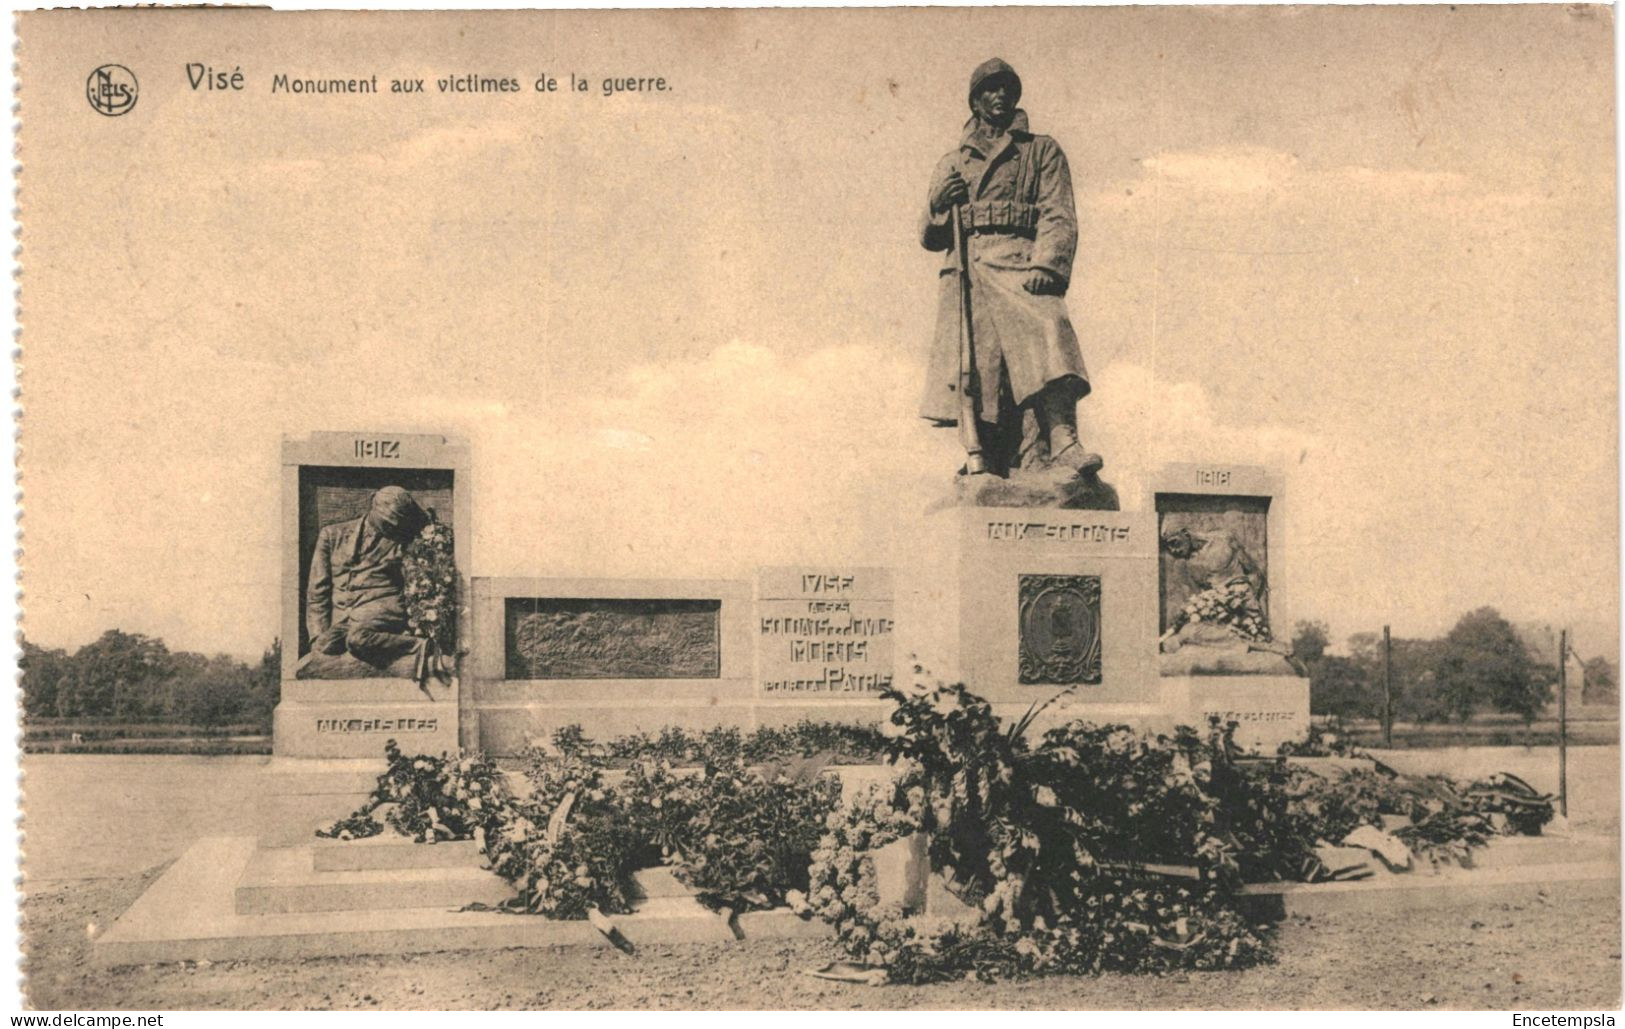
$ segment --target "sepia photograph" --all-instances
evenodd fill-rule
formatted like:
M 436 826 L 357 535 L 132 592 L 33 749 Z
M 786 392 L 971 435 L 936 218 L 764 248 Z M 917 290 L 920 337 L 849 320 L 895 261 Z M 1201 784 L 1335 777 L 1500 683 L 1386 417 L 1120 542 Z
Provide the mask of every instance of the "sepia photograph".
M 390 11 L 177 7 L 22 10 L 14 19 L 19 966 L 22 1009 L 42 1012 L 650 1010 L 1468 1011 L 1612 1016 L 1621 1000 L 1619 351 L 1614 8 L 1582 4 Z

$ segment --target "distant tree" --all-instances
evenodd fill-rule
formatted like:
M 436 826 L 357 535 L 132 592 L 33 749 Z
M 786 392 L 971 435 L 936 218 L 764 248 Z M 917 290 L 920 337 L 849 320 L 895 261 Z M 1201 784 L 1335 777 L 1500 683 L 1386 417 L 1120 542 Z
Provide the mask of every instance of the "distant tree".
M 187 708 L 193 703 L 191 696 L 200 680 L 209 673 L 210 659 L 204 655 L 193 652 L 175 652 L 169 656 L 167 675 L 161 680 L 153 682 L 149 690 L 151 708 L 155 716 L 184 721 L 191 721 Z
M 1618 671 L 1614 664 L 1606 657 L 1598 656 L 1584 662 L 1585 683 L 1582 696 L 1585 703 L 1600 705 L 1615 705 L 1619 704 L 1618 687 Z
M 47 649 L 31 643 L 26 638 L 22 641 L 21 674 L 19 684 L 22 692 L 25 715 L 32 717 L 52 716 L 56 714 L 59 687 L 63 679 L 70 671 L 68 654 L 62 649 Z
M 1483 705 L 1490 704 L 1500 711 L 1520 715 L 1527 724 L 1542 711 L 1550 697 L 1551 679 L 1537 673 L 1537 668 L 1511 625 L 1492 608 L 1483 607 L 1464 615 L 1441 642 L 1434 670 L 1442 700 L 1451 715 L 1464 722 Z
M 79 649 L 71 657 L 71 688 L 67 714 L 90 716 L 142 717 L 153 712 L 157 705 L 152 702 L 153 686 L 169 676 L 169 652 L 160 639 L 110 629 L 94 642 Z M 59 697 L 58 710 L 64 706 Z
M 1361 632 L 1350 635 L 1345 643 L 1351 658 L 1362 665 L 1369 665 L 1380 669 L 1382 640 L 1379 632 Z
M 1320 621 L 1303 620 L 1295 623 L 1292 644 L 1294 656 L 1312 669 L 1314 665 L 1323 658 L 1330 642 L 1328 625 Z
M 253 668 L 249 677 L 248 694 L 244 703 L 241 717 L 243 721 L 256 723 L 269 730 L 274 709 L 280 698 L 281 665 L 282 655 L 280 639 L 274 639 L 262 656 L 258 665 Z
M 173 714 L 188 723 L 214 729 L 239 720 L 250 697 L 252 671 L 248 665 L 223 653 L 204 661 L 201 667 L 188 671 L 185 677 L 176 681 L 171 703 Z
M 1390 686 L 1394 717 L 1398 721 L 1425 723 L 1444 721 L 1450 715 L 1440 695 L 1434 667 L 1440 642 L 1436 640 L 1393 637 L 1390 641 Z M 1347 642 L 1350 657 L 1368 685 L 1368 704 L 1372 717 L 1380 717 L 1383 699 L 1383 636 L 1375 631 L 1350 635 Z
M 281 654 L 280 641 L 276 639 L 253 665 L 223 654 L 212 657 L 185 651 L 171 652 L 161 639 L 112 630 L 71 654 L 61 650 L 48 650 L 24 639 L 20 682 L 26 716 L 111 717 L 134 720 L 171 719 L 209 726 L 246 722 L 269 728 L 273 710 L 279 698 Z
M 1437 640 L 1405 641 L 1395 640 L 1393 682 L 1395 720 L 1424 724 L 1448 722 L 1453 713 L 1437 678 L 1435 664 L 1441 642 Z
M 1311 712 L 1315 714 L 1334 715 L 1343 718 L 1362 718 L 1377 717 L 1380 706 L 1380 690 L 1374 688 L 1368 677 L 1368 670 L 1352 658 L 1336 656 L 1324 656 L 1310 666 L 1310 692 Z

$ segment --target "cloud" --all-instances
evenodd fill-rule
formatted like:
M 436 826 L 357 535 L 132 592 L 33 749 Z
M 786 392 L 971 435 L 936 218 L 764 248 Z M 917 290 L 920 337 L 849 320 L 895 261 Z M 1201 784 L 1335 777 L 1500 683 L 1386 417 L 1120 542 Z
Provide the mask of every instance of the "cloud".
M 778 344 L 735 339 L 698 359 L 651 363 L 630 368 L 596 394 L 561 399 L 544 410 L 518 411 L 469 423 L 482 467 L 502 470 L 480 475 L 481 574 L 748 575 L 762 564 L 832 561 L 890 564 L 927 558 L 932 546 L 929 509 L 948 495 L 960 455 L 955 432 L 932 428 L 914 415 L 922 371 L 912 356 L 875 344 L 843 343 L 788 357 Z M 1284 465 L 1327 449 L 1317 437 L 1279 425 L 1227 425 L 1217 415 L 1207 391 L 1200 383 L 1158 381 L 1144 365 L 1114 361 L 1095 376 L 1095 393 L 1083 402 L 1082 424 L 1089 443 L 1107 457 L 1107 474 L 1128 507 L 1140 506 L 1144 484 L 1163 462 L 1196 461 Z
M 1089 198 L 1096 206 L 1123 207 L 1135 196 L 1151 189 L 1166 190 L 1197 197 L 1222 198 L 1297 196 L 1319 203 L 1330 198 L 1346 204 L 1353 196 L 1369 201 L 1419 200 L 1431 203 L 1458 200 L 1522 207 L 1539 199 L 1534 193 L 1501 191 L 1458 171 L 1400 167 L 1376 167 L 1352 164 L 1316 166 L 1291 153 L 1264 147 L 1220 147 L 1200 150 L 1171 151 L 1140 159 L 1138 175 L 1109 183 Z
M 1140 163 L 1144 172 L 1168 185 L 1200 188 L 1229 193 L 1248 192 L 1278 188 L 1299 173 L 1300 163 L 1294 155 L 1262 148 L 1244 148 L 1194 152 L 1171 152 L 1143 159 Z
M 1282 425 L 1264 422 L 1244 425 L 1224 422 L 1217 414 L 1207 389 L 1199 382 L 1158 380 L 1146 365 L 1118 360 L 1093 377 L 1094 392 L 1082 403 L 1081 422 L 1092 443 L 1107 459 L 1108 477 L 1117 484 L 1126 506 L 1137 502 L 1144 485 L 1162 464 L 1195 461 L 1284 467 L 1299 464 L 1307 453 L 1322 451 L 1325 442 L 1313 434 Z
M 494 574 L 531 575 L 567 574 L 710 577 L 751 574 L 761 564 L 887 557 L 900 524 L 927 506 L 932 488 L 952 472 L 952 440 L 933 433 L 912 415 L 916 372 L 911 361 L 879 346 L 840 343 L 793 358 L 765 343 L 734 340 L 697 359 L 636 365 L 593 394 L 559 398 L 548 407 L 470 425 L 483 466 L 501 469 L 501 484 L 479 493 L 482 564 Z

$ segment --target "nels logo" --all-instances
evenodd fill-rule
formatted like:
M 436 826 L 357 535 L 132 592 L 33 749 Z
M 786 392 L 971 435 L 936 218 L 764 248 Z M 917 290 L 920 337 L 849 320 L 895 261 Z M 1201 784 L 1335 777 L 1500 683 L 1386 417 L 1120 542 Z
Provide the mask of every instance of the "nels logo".
M 116 64 L 108 64 L 97 68 L 90 74 L 86 86 L 87 99 L 94 110 L 105 116 L 114 117 L 127 113 L 135 106 L 139 91 L 138 83 L 133 73 L 126 67 Z

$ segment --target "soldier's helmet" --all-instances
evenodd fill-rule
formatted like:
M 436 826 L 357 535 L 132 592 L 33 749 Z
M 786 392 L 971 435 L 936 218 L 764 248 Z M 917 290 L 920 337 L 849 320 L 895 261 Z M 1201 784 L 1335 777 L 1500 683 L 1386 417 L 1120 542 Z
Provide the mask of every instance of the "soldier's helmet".
M 995 79 L 1008 80 L 1015 88 L 1015 102 L 1019 102 L 1022 88 L 1021 80 L 1013 67 L 1001 59 L 994 57 L 977 66 L 971 76 L 968 98 L 973 100 L 979 90 Z

